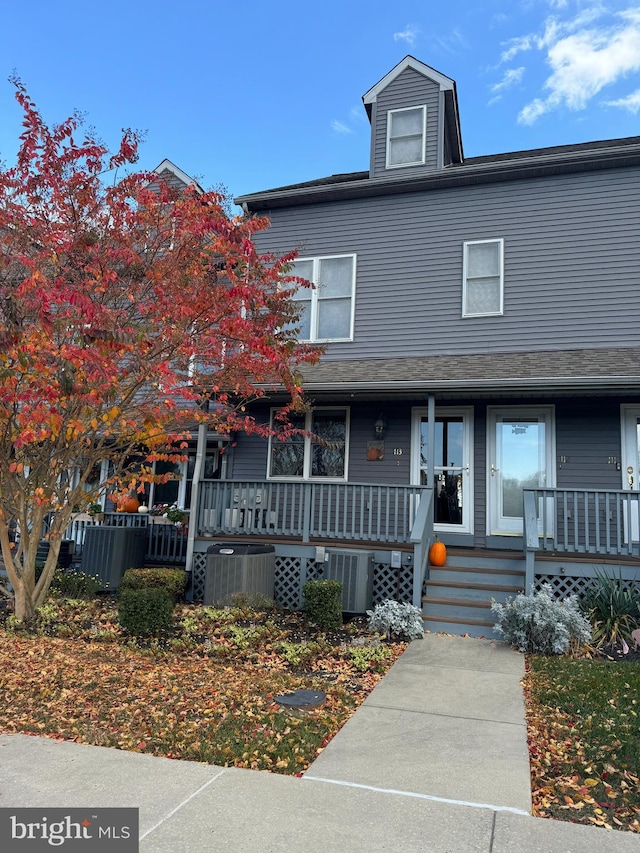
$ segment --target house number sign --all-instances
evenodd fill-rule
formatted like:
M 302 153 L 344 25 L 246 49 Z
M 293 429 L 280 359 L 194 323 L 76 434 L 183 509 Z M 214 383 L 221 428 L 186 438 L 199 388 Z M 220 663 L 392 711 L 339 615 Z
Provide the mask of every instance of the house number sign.
M 393 455 L 395 456 L 399 456 L 403 455 L 403 449 L 401 448 L 393 448 Z

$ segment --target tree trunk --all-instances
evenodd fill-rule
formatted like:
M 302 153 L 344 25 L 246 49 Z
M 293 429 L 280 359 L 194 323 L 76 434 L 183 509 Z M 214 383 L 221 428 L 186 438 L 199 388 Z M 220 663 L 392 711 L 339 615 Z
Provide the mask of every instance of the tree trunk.
M 49 550 L 42 573 L 37 583 L 35 579 L 37 551 L 39 540 L 32 532 L 24 537 L 26 547 L 22 546 L 15 555 L 10 543 L 8 525 L 0 516 L 0 545 L 8 576 L 14 592 L 14 612 L 17 619 L 26 620 L 34 616 L 36 609 L 44 603 L 57 565 L 62 536 L 56 524 L 53 528 L 49 540 Z

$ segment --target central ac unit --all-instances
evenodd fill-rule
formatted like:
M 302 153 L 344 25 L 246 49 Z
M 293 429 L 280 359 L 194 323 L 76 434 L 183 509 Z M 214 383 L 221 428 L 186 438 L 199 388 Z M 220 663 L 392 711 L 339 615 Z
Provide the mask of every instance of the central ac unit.
M 323 577 L 329 580 L 336 580 L 342 582 L 343 586 L 342 604 L 344 613 L 363 613 L 372 606 L 373 570 L 374 556 L 373 552 L 331 549 L 328 552 L 328 562 L 324 571 Z
M 208 547 L 205 583 L 204 604 L 229 603 L 232 595 L 239 592 L 252 593 L 259 593 L 272 599 L 274 595 L 275 547 L 270 545 L 241 543 L 224 545 L 219 544 Z

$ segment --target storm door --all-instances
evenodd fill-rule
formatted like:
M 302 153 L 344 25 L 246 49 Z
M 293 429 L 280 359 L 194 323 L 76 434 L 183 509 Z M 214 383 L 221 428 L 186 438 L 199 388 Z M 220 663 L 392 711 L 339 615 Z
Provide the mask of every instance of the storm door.
M 523 535 L 523 489 L 540 488 L 553 488 L 555 484 L 555 457 L 554 412 L 553 407 L 519 407 L 499 408 L 489 407 L 487 411 L 488 424 L 487 493 L 488 500 L 487 531 L 489 535 Z M 539 501 L 539 516 L 545 506 L 551 515 L 552 497 L 545 501 Z M 546 530 L 550 533 L 553 529 L 553 519 L 549 516 L 546 521 Z
M 412 482 L 422 485 L 432 485 L 434 489 L 434 521 L 436 530 L 446 532 L 471 533 L 473 529 L 473 408 L 457 408 L 437 409 L 435 415 L 435 450 L 433 482 L 428 482 L 429 461 L 427 457 L 429 426 L 427 409 L 414 409 L 413 424 L 413 435 Z
M 622 480 L 622 490 L 633 492 L 640 492 L 640 407 L 624 405 L 621 408 L 622 446 L 622 458 L 621 462 Z M 636 542 L 640 539 L 639 522 L 640 509 L 639 505 L 640 497 L 628 496 L 624 513 L 624 532 L 625 542 L 628 542 L 630 525 L 632 542 Z

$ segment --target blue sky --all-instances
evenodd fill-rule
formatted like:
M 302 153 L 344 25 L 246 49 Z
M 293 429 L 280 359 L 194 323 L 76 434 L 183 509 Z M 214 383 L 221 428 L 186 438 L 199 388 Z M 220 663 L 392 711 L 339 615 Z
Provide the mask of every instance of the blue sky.
M 208 188 L 223 183 L 233 196 L 337 173 L 368 169 L 369 127 L 360 97 L 408 53 L 457 82 L 464 150 L 468 156 L 640 134 L 640 0 L 477 0 L 377 3 L 344 0 L 310 4 L 295 0 L 247 0 L 243 3 L 191 0 L 177 4 L 159 0 L 112 0 L 96 6 L 74 0 L 35 0 L 4 5 L 0 35 L 0 159 L 13 163 L 22 119 L 7 78 L 14 70 L 23 81 L 48 122 L 57 122 L 79 109 L 105 142 L 114 145 L 123 126 L 147 131 L 139 166 L 152 169 L 166 156 Z

